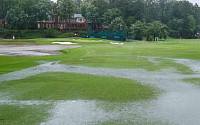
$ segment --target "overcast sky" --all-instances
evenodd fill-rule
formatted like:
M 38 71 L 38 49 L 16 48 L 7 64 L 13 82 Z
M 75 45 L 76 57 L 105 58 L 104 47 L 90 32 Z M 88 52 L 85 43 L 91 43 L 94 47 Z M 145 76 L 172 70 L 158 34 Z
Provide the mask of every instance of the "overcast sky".
M 200 0 L 187 0 L 193 3 L 198 3 L 196 4 L 200 5 Z
M 199 6 L 200 4 L 200 0 L 187 0 L 193 3 L 198 3 Z M 58 0 L 51 0 L 55 2 L 56 1 Z

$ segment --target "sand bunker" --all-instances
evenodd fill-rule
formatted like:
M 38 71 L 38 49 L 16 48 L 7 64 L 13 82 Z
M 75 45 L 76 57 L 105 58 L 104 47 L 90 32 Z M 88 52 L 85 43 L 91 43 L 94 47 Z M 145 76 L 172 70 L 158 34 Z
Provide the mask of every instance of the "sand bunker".
M 7 42 L 5 43 L 0 43 L 0 56 L 42 56 L 55 55 L 59 55 L 63 53 L 59 52 L 61 50 L 65 49 L 81 47 L 82 46 L 72 45 L 74 46 L 70 45 L 43 45 L 32 43 L 15 43 L 17 42 L 12 43 Z
M 66 42 L 52 42 L 52 44 L 56 44 L 67 45 L 77 44 L 79 43 Z
M 125 43 L 117 43 L 109 42 L 110 44 L 117 45 L 123 45 Z

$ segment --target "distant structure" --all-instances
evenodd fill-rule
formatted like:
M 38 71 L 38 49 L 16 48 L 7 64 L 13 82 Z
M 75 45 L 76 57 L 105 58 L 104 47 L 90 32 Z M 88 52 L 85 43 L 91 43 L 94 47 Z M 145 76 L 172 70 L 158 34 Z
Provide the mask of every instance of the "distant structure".
M 53 16 L 48 16 L 48 20 L 42 21 L 38 21 L 37 24 L 38 24 L 38 28 L 42 28 L 41 25 L 43 25 L 43 28 L 50 28 L 64 30 L 69 30 L 69 19 L 65 19 L 61 17 L 57 16 L 51 17 Z M 81 31 L 86 31 L 88 26 L 87 23 L 86 19 L 80 14 L 74 14 L 72 18 L 70 20 L 71 30 L 74 31 L 78 31 L 83 30 Z
M 127 31 L 125 30 L 119 30 L 117 31 L 97 31 L 89 33 L 89 38 L 99 38 L 112 40 L 119 41 L 126 41 L 127 37 Z
M 6 25 L 7 23 L 7 21 L 3 19 L 0 19 L 0 26 L 4 25 L 4 20 Z
M 3 25 L 3 21 L 4 20 L 0 19 L 0 26 Z
M 198 38 L 196 39 L 200 39 L 200 33 L 197 33 L 196 37 Z

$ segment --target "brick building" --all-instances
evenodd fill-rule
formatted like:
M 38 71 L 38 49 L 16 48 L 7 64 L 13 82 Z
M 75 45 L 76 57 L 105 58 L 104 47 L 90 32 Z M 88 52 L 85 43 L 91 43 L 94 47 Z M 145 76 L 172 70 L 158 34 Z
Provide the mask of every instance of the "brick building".
M 3 25 L 4 19 L 0 19 L 0 26 L 4 25 L 4 24 Z M 7 24 L 7 20 L 5 23 L 6 24 Z
M 4 20 L 0 19 L 0 26 L 3 25 L 2 21 Z
M 40 21 L 36 22 L 38 23 L 38 28 L 41 28 L 41 25 L 43 25 L 43 28 L 51 28 L 63 30 L 69 30 L 69 20 L 58 16 L 53 17 L 49 16 L 48 19 L 49 20 L 44 21 Z M 74 14 L 74 15 L 71 19 L 70 21 L 71 25 L 71 30 L 75 31 L 79 31 L 81 30 L 86 31 L 88 26 L 85 18 L 80 14 Z
M 198 38 L 196 39 L 200 39 L 200 33 L 197 33 L 196 37 Z

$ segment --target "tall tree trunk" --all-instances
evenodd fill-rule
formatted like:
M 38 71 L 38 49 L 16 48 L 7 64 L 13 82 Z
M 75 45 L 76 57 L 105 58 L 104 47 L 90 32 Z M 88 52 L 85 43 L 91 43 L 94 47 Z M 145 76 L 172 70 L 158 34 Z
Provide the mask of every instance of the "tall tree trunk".
M 68 17 L 69 21 L 69 26 L 70 38 L 71 36 L 71 18 L 70 13 Z

